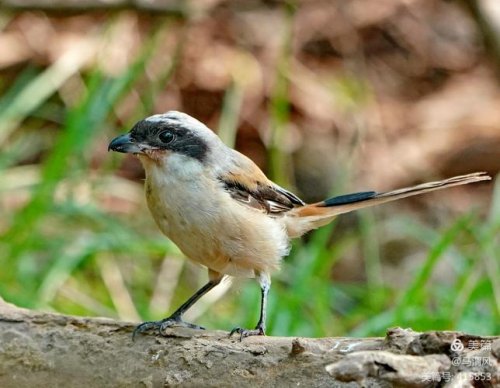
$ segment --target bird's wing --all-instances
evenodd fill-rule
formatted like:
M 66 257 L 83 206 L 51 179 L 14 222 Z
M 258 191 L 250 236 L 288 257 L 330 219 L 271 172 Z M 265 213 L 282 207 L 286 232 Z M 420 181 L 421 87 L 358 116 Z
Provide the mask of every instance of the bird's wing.
M 270 214 L 279 214 L 305 204 L 300 198 L 269 180 L 265 175 L 252 161 L 240 154 L 238 161 L 231 169 L 218 177 L 224 188 L 231 196 L 235 200 L 250 207 L 264 212 Z

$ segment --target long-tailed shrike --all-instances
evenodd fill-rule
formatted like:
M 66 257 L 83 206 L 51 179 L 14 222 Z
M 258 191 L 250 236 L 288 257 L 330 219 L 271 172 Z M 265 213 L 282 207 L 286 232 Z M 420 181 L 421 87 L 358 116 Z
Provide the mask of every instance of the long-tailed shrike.
M 135 329 L 134 335 L 153 328 L 162 334 L 167 327 L 180 325 L 195 328 L 201 327 L 182 320 L 182 315 L 207 292 L 220 283 L 225 275 L 257 278 L 261 288 L 260 318 L 254 330 L 235 328 L 231 333 L 238 333 L 241 338 L 252 335 L 264 335 L 266 326 L 266 302 L 271 283 L 270 274 L 280 268 L 281 259 L 289 253 L 290 239 L 298 237 L 311 230 L 327 224 L 340 214 L 402 198 L 442 189 L 492 179 L 484 173 L 474 173 L 383 193 L 368 191 L 334 197 L 317 203 L 307 204 L 294 194 L 272 182 L 264 174 L 250 159 L 225 145 L 216 134 L 199 121 L 183 113 L 171 111 L 166 113 L 152 116 L 138 122 L 129 133 L 117 137 L 109 145 L 110 150 L 125 153 L 132 153 L 138 156 L 146 172 L 145 191 L 149 209 L 160 230 L 179 247 L 188 258 L 207 267 L 209 281 L 170 316 L 160 321 L 143 323 Z

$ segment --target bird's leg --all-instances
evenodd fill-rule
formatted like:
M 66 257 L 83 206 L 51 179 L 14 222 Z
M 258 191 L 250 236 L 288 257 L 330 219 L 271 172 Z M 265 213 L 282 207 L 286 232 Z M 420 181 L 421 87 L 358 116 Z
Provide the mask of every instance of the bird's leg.
M 158 331 L 158 334 L 162 335 L 166 329 L 172 326 L 179 326 L 204 330 L 204 328 L 202 327 L 182 320 L 183 314 L 190 308 L 204 295 L 221 282 L 223 276 L 210 270 L 209 273 L 210 280 L 184 303 L 172 314 L 170 316 L 159 321 L 150 321 L 142 323 L 135 328 L 132 337 L 135 340 L 136 335 L 153 329 Z
M 270 288 L 271 284 L 271 280 L 269 274 L 265 273 L 259 273 L 259 282 L 261 290 L 261 302 L 260 315 L 259 320 L 254 330 L 248 329 L 244 329 L 237 327 L 232 330 L 229 335 L 230 337 L 237 332 L 240 336 L 240 341 L 245 337 L 259 335 L 265 335 L 266 325 L 266 316 L 268 295 Z

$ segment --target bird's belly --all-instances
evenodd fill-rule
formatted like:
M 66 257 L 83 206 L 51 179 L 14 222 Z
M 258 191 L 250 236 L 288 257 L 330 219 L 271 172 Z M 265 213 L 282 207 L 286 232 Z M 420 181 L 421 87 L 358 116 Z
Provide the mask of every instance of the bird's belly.
M 147 181 L 146 188 L 148 206 L 160 230 L 177 245 L 188 258 L 220 273 L 236 276 L 253 277 L 258 272 L 270 272 L 278 268 L 282 257 L 288 253 L 288 240 L 284 227 L 275 220 L 262 213 L 253 211 L 235 202 L 228 196 L 215 190 L 213 195 L 209 195 L 209 189 L 176 190 L 175 187 L 159 191 L 161 195 Z

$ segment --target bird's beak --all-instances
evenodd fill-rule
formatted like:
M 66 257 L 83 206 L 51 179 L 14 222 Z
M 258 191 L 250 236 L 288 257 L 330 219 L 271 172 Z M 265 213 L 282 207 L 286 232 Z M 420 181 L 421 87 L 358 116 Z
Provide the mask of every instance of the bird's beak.
M 143 153 L 143 150 L 139 146 L 130 136 L 130 134 L 125 134 L 119 136 L 112 140 L 108 147 L 108 151 L 112 150 L 113 151 L 124 153 Z

